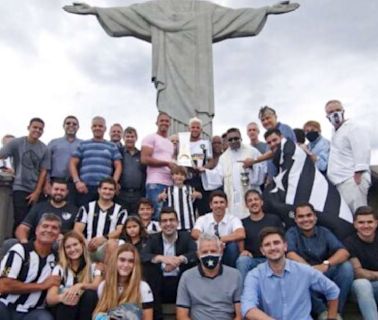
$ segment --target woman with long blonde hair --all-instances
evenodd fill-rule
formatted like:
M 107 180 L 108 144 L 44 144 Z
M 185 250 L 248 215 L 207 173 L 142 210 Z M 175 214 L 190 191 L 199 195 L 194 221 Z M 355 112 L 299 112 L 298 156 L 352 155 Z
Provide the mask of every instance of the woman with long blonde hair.
M 116 251 L 112 254 L 109 262 L 107 265 L 105 281 L 101 282 L 98 289 L 99 302 L 94 312 L 95 320 L 108 319 L 116 315 L 118 319 L 133 319 L 152 320 L 153 316 L 153 298 L 151 290 L 148 284 L 142 280 L 141 272 L 140 259 L 138 251 L 132 244 L 127 243 L 118 247 Z
M 69 231 L 64 235 L 59 248 L 59 262 L 55 267 L 51 275 L 60 276 L 60 286 L 54 286 L 49 289 L 47 296 L 47 303 L 52 306 L 55 313 L 55 319 L 58 320 L 68 319 L 73 320 L 91 320 L 92 314 L 97 302 L 96 290 L 102 279 L 100 270 L 97 270 L 95 264 L 92 264 L 90 260 L 84 237 L 76 231 Z

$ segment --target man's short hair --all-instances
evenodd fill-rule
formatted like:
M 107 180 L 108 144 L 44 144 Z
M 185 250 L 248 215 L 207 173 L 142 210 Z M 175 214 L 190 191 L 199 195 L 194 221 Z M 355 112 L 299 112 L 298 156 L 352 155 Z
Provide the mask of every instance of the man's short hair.
M 115 123 L 111 125 L 111 129 L 113 127 L 117 127 L 121 128 L 121 131 L 123 131 L 123 128 L 121 124 L 119 123 Z
M 202 127 L 202 120 L 197 117 L 194 117 L 190 119 L 189 122 L 189 126 L 193 123 L 199 123 Z
M 162 116 L 166 116 L 170 118 L 169 114 L 163 111 L 159 111 L 157 118 L 158 119 Z
M 153 204 L 148 198 L 142 197 L 141 199 L 140 197 L 137 207 L 139 211 L 140 206 L 143 204 L 143 205 L 147 205 L 151 207 L 152 208 L 153 208 Z
M 180 174 L 186 177 L 187 177 L 188 171 L 187 173 L 187 169 L 183 166 L 175 166 L 171 171 L 172 176 L 174 174 Z
M 277 116 L 276 115 L 276 111 L 272 108 L 268 106 L 264 106 L 260 108 L 258 115 L 259 119 L 261 119 L 265 116 L 269 114 Z
M 114 188 L 117 188 L 117 184 L 115 180 L 111 177 L 107 177 L 103 179 L 99 182 L 98 188 L 101 188 L 106 182 L 106 184 L 110 184 L 114 186 Z
M 270 136 L 274 134 L 279 135 L 277 136 L 282 136 L 282 135 L 281 131 L 277 128 L 270 128 L 272 129 L 268 129 L 264 134 L 265 141 L 269 136 Z
M 78 125 L 79 123 L 79 121 L 77 117 L 73 115 L 69 115 L 65 117 L 63 121 L 63 125 L 65 124 L 68 119 L 74 119 L 77 123 Z
M 44 213 L 41 217 L 37 224 L 38 226 L 42 224 L 43 222 L 48 221 L 53 221 L 58 222 L 59 227 L 60 229 L 62 225 L 62 221 L 60 217 L 53 213 Z
M 238 133 L 241 137 L 241 133 L 239 129 L 237 128 L 232 127 L 234 128 L 229 128 L 226 132 L 226 136 L 231 133 L 237 132 L 235 133 Z
M 68 186 L 68 182 L 67 179 L 63 178 L 52 178 L 51 181 L 51 185 L 56 184 L 54 183 L 59 184 L 63 184 L 67 186 Z
M 170 207 L 166 206 L 168 207 L 163 207 L 160 212 L 159 219 L 160 222 L 161 220 L 161 218 L 163 214 L 174 214 L 175 217 L 178 222 L 178 217 L 177 213 L 173 207 Z
M 298 203 L 295 207 L 294 212 L 295 217 L 297 213 L 297 209 L 299 208 L 303 208 L 306 207 L 310 208 L 312 212 L 316 215 L 316 213 L 313 205 L 309 202 L 302 202 Z
M 259 190 L 252 189 L 248 189 L 250 190 L 247 190 L 244 196 L 245 203 L 246 201 L 247 203 L 247 199 L 250 194 L 254 194 L 258 196 L 261 201 L 263 201 L 263 198 L 261 192 L 257 191 Z
M 321 126 L 319 122 L 314 120 L 310 120 L 308 121 L 303 125 L 303 129 L 308 126 L 311 126 L 315 128 L 320 132 L 321 132 Z
M 198 249 L 200 248 L 202 242 L 209 241 L 215 241 L 217 245 L 218 249 L 218 251 L 221 251 L 222 249 L 222 242 L 219 237 L 213 234 L 205 233 L 201 233 L 199 237 L 197 245 Z
M 220 197 L 224 199 L 225 199 L 226 203 L 228 202 L 227 196 L 225 192 L 220 190 L 218 190 L 211 192 L 211 193 L 209 197 L 209 202 L 210 204 L 215 197 Z
M 353 219 L 354 217 L 354 221 L 356 221 L 358 216 L 373 215 L 375 220 L 378 220 L 378 216 L 376 212 L 374 211 L 372 207 L 368 206 L 361 206 L 356 209 Z
M 325 107 L 326 109 L 329 104 L 335 104 L 333 103 L 339 104 L 343 109 L 343 106 L 340 100 L 335 99 L 331 99 L 333 100 L 329 100 L 325 105 Z
M 135 134 L 136 138 L 137 136 L 137 132 L 135 128 L 130 126 L 128 126 L 124 131 L 124 135 L 129 134 Z
M 259 235 L 260 247 L 262 244 L 264 239 L 268 236 L 274 234 L 278 234 L 283 241 L 286 242 L 285 235 L 282 229 L 275 227 L 265 227 L 260 231 Z
M 106 121 L 104 117 L 100 116 L 96 116 L 92 118 L 91 123 L 93 123 L 93 122 L 98 120 L 104 122 L 105 125 L 106 123 Z
M 45 126 L 45 122 L 40 118 L 39 117 L 36 117 L 32 118 L 29 122 L 29 126 L 34 122 L 38 122 L 42 124 L 44 126 Z

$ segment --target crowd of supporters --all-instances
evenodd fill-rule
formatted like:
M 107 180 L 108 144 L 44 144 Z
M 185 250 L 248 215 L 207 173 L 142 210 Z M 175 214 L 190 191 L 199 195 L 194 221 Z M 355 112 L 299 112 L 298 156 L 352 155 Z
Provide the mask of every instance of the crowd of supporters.
M 188 123 L 189 133 L 170 134 L 170 116 L 159 112 L 156 131 L 142 139 L 140 151 L 136 146 L 138 136 L 136 128 L 113 124 L 109 131 L 110 140 L 106 139 L 106 120 L 98 115 L 91 122 L 92 138 L 85 140 L 78 139 L 79 121 L 75 116 L 67 116 L 63 122 L 64 136 L 50 141 L 46 146 L 41 140 L 45 122 L 39 118 L 31 118 L 26 137 L 5 136 L 0 154 L 2 161 L 1 174 L 14 177 L 12 194 L 14 217 L 12 235 L 2 243 L 0 273 L 0 316 L 1 320 L 122 319 L 163 319 L 162 304 L 176 304 L 177 319 L 341 319 L 348 299 L 356 300 L 364 320 L 377 320 L 378 280 L 378 216 L 366 201 L 370 183 L 370 148 L 368 134 L 356 123 L 346 118 L 342 103 L 336 99 L 325 104 L 326 115 L 334 129 L 331 142 L 322 136 L 319 122 L 310 119 L 300 128 L 294 129 L 280 122 L 274 109 L 267 106 L 260 109 L 258 116 L 264 131 L 265 142 L 259 140 L 260 127 L 257 122 L 250 122 L 245 129 L 250 141 L 242 142 L 240 128 L 231 128 L 221 136 L 204 137 L 201 120 L 193 117 Z

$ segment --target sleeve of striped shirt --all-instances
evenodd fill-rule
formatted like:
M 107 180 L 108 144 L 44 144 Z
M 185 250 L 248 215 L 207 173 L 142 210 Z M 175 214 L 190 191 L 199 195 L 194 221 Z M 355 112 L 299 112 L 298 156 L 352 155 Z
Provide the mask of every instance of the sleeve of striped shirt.
M 126 209 L 123 209 L 119 212 L 118 217 L 117 226 L 120 225 L 124 225 L 126 221 L 128 214 Z
M 81 206 L 78 211 L 75 222 L 79 222 L 82 223 L 87 224 L 88 220 L 88 214 L 86 206 Z
M 60 265 L 56 265 L 53 270 L 52 273 L 52 275 L 57 276 L 59 276 L 62 280 L 63 276 L 63 270 L 61 266 Z
M 25 250 L 21 244 L 16 244 L 11 248 L 2 260 L 1 262 L 0 269 L 0 277 L 3 277 L 13 279 L 17 279 L 22 267 L 24 259 L 25 254 Z

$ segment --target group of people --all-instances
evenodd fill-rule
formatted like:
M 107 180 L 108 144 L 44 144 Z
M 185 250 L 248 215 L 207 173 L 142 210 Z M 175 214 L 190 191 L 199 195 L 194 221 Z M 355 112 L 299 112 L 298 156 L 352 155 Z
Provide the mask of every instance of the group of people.
M 260 109 L 259 118 L 265 130 L 265 143 L 259 140 L 259 126 L 255 121 L 246 125 L 250 143 L 243 143 L 239 128 L 231 128 L 222 136 L 203 138 L 201 120 L 195 117 L 189 120 L 190 141 L 180 141 L 180 135 L 169 135 L 170 117 L 164 113 L 159 114 L 156 121 L 157 132 L 142 139 L 141 150 L 136 149 L 137 133 L 136 128 L 113 124 L 110 129 L 110 141 L 105 139 L 106 121 L 101 117 L 92 118 L 92 139 L 78 140 L 79 121 L 74 115 L 64 118 L 64 137 L 52 140 L 46 147 L 40 140 L 44 127 L 43 119 L 31 118 L 26 137 L 8 139 L 0 152 L 0 158 L 6 160 L 3 171 L 13 174 L 14 236 L 3 243 L 0 270 L 0 319 L 50 320 L 55 319 L 162 319 L 162 303 L 176 303 L 178 319 L 320 319 L 341 319 L 350 292 L 355 297 L 364 319 L 377 319 L 378 280 L 377 235 L 378 217 L 372 208 L 367 206 L 367 194 L 370 184 L 370 148 L 367 135 L 358 125 L 344 117 L 344 109 L 340 101 L 332 100 L 325 105 L 326 114 L 335 130 L 331 141 L 324 139 L 318 121 L 307 121 L 302 128 L 294 130 L 278 121 L 275 110 L 267 106 Z M 342 238 L 332 227 L 317 223 L 324 221 L 317 207 L 310 201 L 286 201 L 293 209 L 290 216 L 278 211 L 270 213 L 269 196 L 273 190 L 282 190 L 282 180 L 288 179 L 286 163 L 294 164 L 294 156 L 301 157 L 335 187 L 353 215 L 354 231 Z M 181 166 L 181 155 L 187 156 L 186 143 L 190 149 L 191 167 Z

